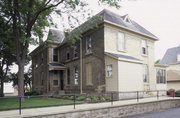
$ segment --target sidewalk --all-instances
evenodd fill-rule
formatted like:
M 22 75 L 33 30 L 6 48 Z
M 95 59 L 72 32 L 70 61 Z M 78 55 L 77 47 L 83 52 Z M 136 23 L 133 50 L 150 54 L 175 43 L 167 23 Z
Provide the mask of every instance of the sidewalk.
M 19 110 L 2 111 L 0 111 L 0 118 L 20 118 L 30 116 L 46 115 L 49 114 L 55 114 L 69 112 L 84 110 L 93 109 L 103 108 L 106 107 L 119 106 L 132 104 L 143 103 L 157 101 L 165 100 L 172 99 L 180 99 L 180 98 L 164 97 L 160 97 L 159 100 L 156 99 L 158 98 L 151 98 L 139 99 L 139 101 L 138 103 L 136 99 L 132 100 L 128 100 L 120 101 L 113 102 L 113 105 L 111 105 L 111 102 L 101 103 L 86 104 L 82 104 L 76 105 L 76 109 L 75 110 L 73 105 L 65 106 L 50 107 L 40 108 L 24 109 L 21 111 L 21 115 L 19 115 Z

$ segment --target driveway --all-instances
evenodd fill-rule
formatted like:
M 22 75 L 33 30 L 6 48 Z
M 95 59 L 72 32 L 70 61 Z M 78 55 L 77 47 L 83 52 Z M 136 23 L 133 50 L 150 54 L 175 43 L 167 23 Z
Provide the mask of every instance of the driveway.
M 180 108 L 175 108 L 171 109 L 165 110 L 162 111 L 149 113 L 138 115 L 133 116 L 123 117 L 124 118 L 180 118 Z

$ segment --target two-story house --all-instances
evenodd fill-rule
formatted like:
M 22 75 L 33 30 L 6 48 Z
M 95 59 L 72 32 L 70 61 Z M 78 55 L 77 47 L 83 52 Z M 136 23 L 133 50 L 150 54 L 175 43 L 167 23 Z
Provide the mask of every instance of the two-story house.
M 171 48 L 167 50 L 164 56 L 160 62 L 161 65 L 165 65 L 167 66 L 166 70 L 167 68 L 167 87 L 168 91 L 170 89 L 180 90 L 180 46 L 176 46 L 178 47 Z
M 37 48 L 31 53 L 32 58 L 33 72 L 33 90 L 35 90 L 44 93 L 57 93 L 61 92 L 70 93 L 103 92 L 114 91 L 138 91 L 156 90 L 156 73 L 154 65 L 154 42 L 159 39 L 154 35 L 138 24 L 134 21 L 130 19 L 128 15 L 121 16 L 112 12 L 107 10 L 104 10 L 97 14 L 97 15 L 102 17 L 102 20 L 97 22 L 98 27 L 94 28 L 88 28 L 87 22 L 83 23 L 80 27 L 87 27 L 81 32 L 82 36 L 81 40 L 77 41 L 73 47 L 68 42 L 69 38 L 66 37 L 64 38 L 61 32 L 52 33 L 52 31 L 49 32 L 54 35 L 52 39 L 45 42 Z M 72 31 L 73 33 L 76 29 Z M 54 38 L 59 40 L 54 40 Z

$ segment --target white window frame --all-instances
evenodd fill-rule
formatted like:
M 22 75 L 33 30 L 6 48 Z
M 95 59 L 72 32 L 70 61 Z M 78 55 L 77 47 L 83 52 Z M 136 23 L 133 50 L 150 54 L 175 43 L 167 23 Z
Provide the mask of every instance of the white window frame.
M 52 57 L 53 57 L 52 60 L 54 62 L 58 62 L 59 60 L 59 54 L 58 56 L 59 50 L 58 49 L 52 48 L 52 54 L 53 52 Z M 57 56 L 57 61 L 54 61 L 54 55 Z M 55 55 L 54 50 L 57 50 L 57 55 Z
M 106 66 L 106 77 L 112 77 L 113 73 L 113 65 L 111 64 L 107 65 Z
M 125 51 L 125 37 L 124 33 L 120 32 L 118 32 L 117 35 L 117 45 L 118 43 L 117 47 L 118 51 Z
M 74 69 L 74 85 L 78 85 L 79 83 L 79 71 L 77 66 L 75 66 Z
M 156 80 L 157 84 L 166 84 L 166 69 L 162 68 L 157 68 L 156 71 Z
M 78 57 L 78 54 L 77 47 L 74 47 L 73 50 L 73 57 L 76 58 Z
M 147 42 L 146 40 L 141 40 L 141 51 L 142 55 L 148 55 L 148 51 Z M 144 54 L 144 50 L 145 48 L 145 52 Z
M 91 36 L 87 36 L 86 39 L 86 53 L 92 53 L 92 41 Z

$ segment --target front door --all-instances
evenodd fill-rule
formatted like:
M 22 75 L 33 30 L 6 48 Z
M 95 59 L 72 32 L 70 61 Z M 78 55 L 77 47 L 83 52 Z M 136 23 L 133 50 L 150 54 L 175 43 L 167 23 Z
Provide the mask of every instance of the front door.
M 63 71 L 61 69 L 60 74 L 60 90 L 64 90 L 64 82 L 63 75 Z

